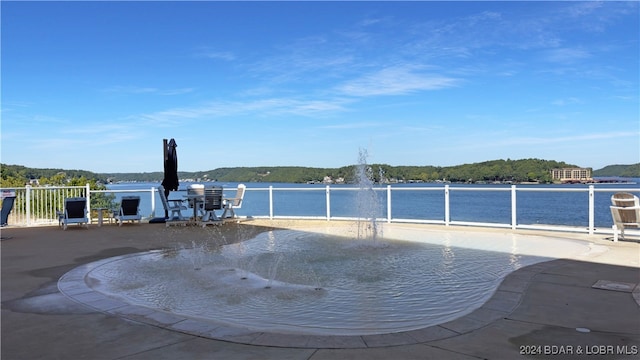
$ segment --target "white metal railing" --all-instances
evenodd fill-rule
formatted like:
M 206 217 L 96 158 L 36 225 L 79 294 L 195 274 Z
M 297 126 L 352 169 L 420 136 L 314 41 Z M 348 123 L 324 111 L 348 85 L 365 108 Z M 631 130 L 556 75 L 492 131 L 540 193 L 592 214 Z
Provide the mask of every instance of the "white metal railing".
M 595 224 L 595 196 L 597 192 L 604 193 L 627 192 L 638 193 L 640 189 L 620 187 L 610 188 L 597 188 L 591 184 L 588 188 L 547 187 L 541 186 L 537 187 L 519 187 L 513 184 L 510 188 L 500 187 L 477 187 L 467 186 L 461 187 L 446 185 L 442 187 L 394 187 L 388 185 L 384 187 L 376 187 L 371 190 L 386 192 L 386 216 L 376 220 L 380 221 L 393 222 L 440 224 L 447 226 L 454 225 L 462 225 L 490 227 L 509 228 L 513 230 L 520 229 L 563 231 L 574 232 L 586 232 L 590 235 L 597 233 L 612 233 L 612 228 L 597 228 Z M 580 192 L 588 194 L 588 223 L 587 227 L 578 226 L 539 224 L 519 224 L 517 213 L 517 192 Z M 278 187 L 269 186 L 268 188 L 247 188 L 247 191 L 268 191 L 269 215 L 255 215 L 251 217 L 260 218 L 278 219 L 301 218 L 335 220 L 353 220 L 358 218 L 350 217 L 336 217 L 331 214 L 331 191 L 357 191 L 361 188 L 351 187 L 332 187 L 328 186 L 324 188 Z M 452 191 L 459 192 L 469 192 L 473 191 L 488 192 L 510 192 L 511 207 L 510 211 L 511 219 L 510 223 L 501 223 L 451 220 L 451 204 L 450 195 Z M 406 219 L 393 217 L 392 209 L 392 192 L 421 191 L 444 192 L 444 220 L 424 219 Z M 324 217 L 314 216 L 290 216 L 276 215 L 274 211 L 274 192 L 281 191 L 325 191 L 326 214 Z M 625 230 L 630 235 L 640 235 L 640 230 Z
M 58 224 L 58 219 L 57 212 L 64 208 L 64 199 L 71 197 L 87 197 L 87 210 L 90 218 L 94 215 L 91 210 L 92 203 L 91 198 L 91 194 L 105 193 L 134 193 L 149 192 L 151 195 L 151 214 L 155 213 L 155 199 L 153 195 L 157 190 L 153 188 L 149 189 L 123 190 L 91 190 L 89 183 L 84 186 L 53 186 L 35 187 L 28 185 L 23 188 L 3 188 L 0 190 L 12 190 L 15 194 L 14 205 L 8 219 L 9 224 L 21 226 L 33 226 Z
M 57 223 L 57 216 L 56 211 L 64 209 L 64 199 L 68 197 L 84 197 L 89 191 L 89 184 L 85 186 L 57 186 L 35 187 L 28 185 L 22 188 L 4 188 L 1 190 L 12 190 L 15 194 L 15 198 L 13 208 L 9 216 L 9 224 L 13 224 L 26 226 L 41 225 L 45 225 Z
M 612 193 L 624 191 L 638 193 L 640 189 L 620 187 L 597 188 L 592 185 L 586 188 L 532 186 L 488 187 L 460 186 L 398 187 L 389 185 L 385 187 L 376 187 L 372 189 L 387 199 L 383 207 L 384 214 L 377 221 L 440 224 L 447 226 L 454 225 L 465 225 L 516 229 L 549 230 L 595 233 L 612 233 L 611 229 L 597 228 L 595 222 L 595 201 L 596 193 Z M 119 196 L 129 193 L 142 194 L 146 212 L 142 214 L 144 218 L 150 218 L 156 215 L 156 205 L 157 187 L 124 190 L 91 190 L 88 185 L 82 186 L 34 187 L 1 189 L 15 191 L 16 197 L 13 210 L 9 218 L 9 225 L 25 226 L 45 225 L 57 223 L 56 210 L 63 208 L 65 197 L 87 196 L 88 213 L 93 215 L 91 211 L 91 194 L 111 193 Z M 246 192 L 268 192 L 268 213 L 261 213 L 243 205 L 247 217 L 277 219 L 294 218 L 304 219 L 355 220 L 357 216 L 337 216 L 332 213 L 332 192 L 359 191 L 360 187 L 332 186 L 324 187 L 247 187 Z M 519 224 L 518 219 L 518 194 L 527 192 L 580 192 L 588 194 L 588 226 L 555 225 L 549 224 Z M 472 192 L 495 192 L 508 193 L 510 200 L 510 219 L 508 223 L 452 220 L 452 208 L 451 193 Z M 420 192 L 438 192 L 443 194 L 443 218 L 403 218 L 394 216 L 392 205 L 393 194 L 407 191 Z M 278 192 L 300 192 L 324 192 L 324 215 L 306 216 L 298 214 L 289 216 L 275 213 L 274 205 Z M 638 235 L 640 232 L 631 230 L 629 235 Z

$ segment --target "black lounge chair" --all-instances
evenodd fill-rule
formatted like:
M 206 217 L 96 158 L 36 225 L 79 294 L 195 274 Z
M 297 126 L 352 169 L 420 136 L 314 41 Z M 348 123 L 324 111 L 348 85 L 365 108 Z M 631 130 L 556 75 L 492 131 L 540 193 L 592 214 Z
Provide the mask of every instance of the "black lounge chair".
M 69 224 L 79 224 L 77 225 L 88 227 L 89 220 L 87 214 L 87 201 L 85 197 L 75 197 L 71 198 L 65 198 L 64 208 L 63 212 L 58 212 L 59 226 L 66 230 Z
M 114 218 L 120 227 L 124 221 L 129 221 L 133 222 L 136 221 L 140 222 L 142 217 L 139 212 L 140 196 L 123 196 L 120 207 L 118 211 L 114 213 Z
M 15 199 L 15 196 L 5 196 L 7 197 L 3 197 L 2 202 L 0 227 L 1 225 L 3 227 L 8 225 L 8 217 L 13 207 Z

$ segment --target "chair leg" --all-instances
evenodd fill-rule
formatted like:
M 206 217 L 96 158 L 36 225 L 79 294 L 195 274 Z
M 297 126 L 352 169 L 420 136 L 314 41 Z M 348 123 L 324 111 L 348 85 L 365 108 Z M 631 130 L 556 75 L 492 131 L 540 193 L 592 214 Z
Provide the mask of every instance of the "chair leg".
M 234 218 L 235 217 L 235 213 L 233 207 L 229 206 L 225 207 L 221 218 L 224 219 L 230 218 Z
M 618 233 L 619 231 L 616 225 L 615 224 L 612 226 L 613 232 L 613 240 L 614 242 L 618 242 Z
M 180 212 L 176 210 L 172 210 L 171 212 L 171 216 L 169 220 L 173 220 L 175 219 L 179 220 L 183 220 L 183 219 Z

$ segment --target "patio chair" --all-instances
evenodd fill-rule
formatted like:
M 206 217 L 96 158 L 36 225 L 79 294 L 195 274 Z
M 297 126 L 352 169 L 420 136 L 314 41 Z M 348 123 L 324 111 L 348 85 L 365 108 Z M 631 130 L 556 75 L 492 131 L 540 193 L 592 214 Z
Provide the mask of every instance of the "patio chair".
M 87 201 L 85 197 L 73 197 L 71 198 L 66 198 L 64 202 L 64 207 L 63 211 L 58 213 L 59 226 L 66 230 L 69 224 L 77 224 L 81 226 L 84 225 L 87 229 L 89 221 L 87 214 Z
M 1 195 L 2 203 L 0 223 L 0 227 L 8 226 L 8 218 L 11 211 L 14 205 L 15 197 L 15 191 L 9 191 L 3 191 Z
M 167 199 L 165 195 L 165 190 L 161 184 L 158 188 L 162 204 L 166 212 L 170 213 L 169 218 L 165 219 L 167 224 L 172 221 L 183 221 L 185 220 L 181 213 L 182 210 L 187 210 L 188 208 L 182 204 L 184 204 L 184 199 L 170 199 L 172 200 Z
M 211 187 L 204 187 L 204 201 L 202 205 L 204 213 L 202 217 L 202 222 L 209 222 L 220 223 L 220 220 L 215 213 L 215 210 L 219 210 L 222 209 L 222 187 L 213 186 Z
M 622 192 L 614 194 L 611 198 L 612 206 L 610 206 L 613 220 L 613 227 L 614 241 L 618 242 L 618 233 L 623 240 L 624 238 L 624 232 L 625 228 L 640 228 L 640 202 L 638 197 L 630 193 Z
M 246 185 L 242 184 L 239 184 L 237 190 L 235 197 L 229 198 L 223 198 L 224 211 L 222 215 L 222 219 L 229 218 L 236 218 L 235 209 L 241 208 L 246 188 Z
M 132 222 L 136 221 L 141 222 L 141 216 L 139 210 L 140 196 L 124 196 L 121 201 L 120 208 L 115 212 L 113 217 L 120 227 L 126 221 Z
M 195 222 L 199 212 L 202 217 L 204 214 L 204 210 L 203 205 L 205 192 L 205 188 L 203 184 L 192 184 L 187 186 L 187 190 L 188 204 L 189 207 L 194 209 L 193 214 L 194 212 L 194 220 Z

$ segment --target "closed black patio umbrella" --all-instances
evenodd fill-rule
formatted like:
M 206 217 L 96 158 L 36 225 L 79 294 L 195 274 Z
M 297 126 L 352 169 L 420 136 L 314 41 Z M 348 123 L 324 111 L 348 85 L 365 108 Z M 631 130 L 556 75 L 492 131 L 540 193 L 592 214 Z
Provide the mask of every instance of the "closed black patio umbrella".
M 178 168 L 177 153 L 176 149 L 177 145 L 173 138 L 167 143 L 166 139 L 163 140 L 164 152 L 164 178 L 162 184 L 165 190 L 165 197 L 168 198 L 170 191 L 178 191 L 179 183 L 177 170 Z M 168 216 L 168 212 L 169 211 L 165 210 L 165 218 L 169 217 Z

